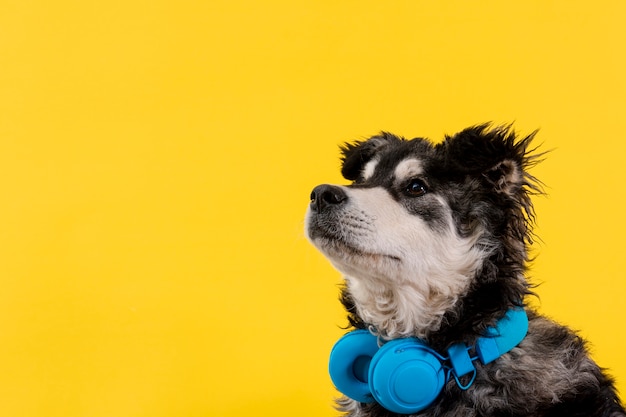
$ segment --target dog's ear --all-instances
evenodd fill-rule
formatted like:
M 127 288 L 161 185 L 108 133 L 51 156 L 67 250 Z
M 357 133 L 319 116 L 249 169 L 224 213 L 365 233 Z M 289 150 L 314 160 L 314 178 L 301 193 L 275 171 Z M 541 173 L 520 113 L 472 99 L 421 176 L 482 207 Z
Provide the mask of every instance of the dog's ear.
M 496 192 L 514 195 L 522 190 L 529 177 L 525 170 L 535 157 L 529 155 L 528 146 L 537 132 L 535 132 L 519 141 L 511 126 L 501 126 L 490 129 L 490 124 L 484 124 L 465 129 L 441 143 L 445 153 L 445 157 L 449 167 L 458 172 L 478 177 L 485 182 Z
M 516 193 L 523 185 L 524 176 L 521 165 L 515 161 L 510 159 L 505 159 L 483 174 L 484 178 L 491 184 L 496 191 L 511 195 Z
M 341 172 L 344 178 L 351 181 L 357 180 L 361 175 L 365 164 L 371 160 L 380 150 L 393 141 L 401 141 L 401 139 L 394 135 L 386 132 L 381 132 L 380 134 L 363 141 L 358 141 L 351 143 L 345 143 L 341 148 L 342 158 L 342 167 Z

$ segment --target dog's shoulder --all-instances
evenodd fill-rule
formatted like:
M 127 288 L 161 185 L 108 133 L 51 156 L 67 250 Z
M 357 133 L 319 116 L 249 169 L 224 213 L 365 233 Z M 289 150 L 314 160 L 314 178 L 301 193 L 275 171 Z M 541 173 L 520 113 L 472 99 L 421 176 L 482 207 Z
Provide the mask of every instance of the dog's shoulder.
M 591 359 L 585 340 L 573 330 L 533 311 L 529 311 L 529 328 L 527 336 L 517 347 L 497 361 L 486 366 L 476 381 L 474 391 L 468 393 L 479 408 L 484 410 L 487 415 L 496 415 L 502 410 L 515 411 L 514 415 L 571 416 L 624 416 L 611 378 Z M 506 405 L 499 403 L 498 398 L 506 399 Z

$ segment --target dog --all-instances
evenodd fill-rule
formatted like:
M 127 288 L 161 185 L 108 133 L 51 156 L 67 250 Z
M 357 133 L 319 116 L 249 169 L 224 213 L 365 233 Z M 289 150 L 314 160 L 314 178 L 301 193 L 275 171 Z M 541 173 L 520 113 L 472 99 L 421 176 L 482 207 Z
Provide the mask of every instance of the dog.
M 351 339 L 364 339 L 358 342 L 339 341 L 331 353 L 331 379 L 344 395 L 336 401 L 338 410 L 351 417 L 386 417 L 399 415 L 484 417 L 489 416 L 579 416 L 626 417 L 612 378 L 589 357 L 585 341 L 573 331 L 539 314 L 526 303 L 534 288 L 526 276 L 535 217 L 531 197 L 543 193 L 542 184 L 528 171 L 545 156 L 530 145 L 537 132 L 520 137 L 510 125 L 496 127 L 489 123 L 470 127 L 437 143 L 422 138 L 406 139 L 386 132 L 341 146 L 341 173 L 350 185 L 319 185 L 313 189 L 305 220 L 305 236 L 345 277 L 340 299 L 347 312 Z M 404 368 L 379 371 L 383 348 L 394 343 L 405 344 L 388 350 L 384 355 L 427 355 L 429 363 L 417 357 L 398 358 Z M 507 338 L 516 340 L 496 353 L 497 357 L 484 360 L 478 351 L 484 341 L 494 346 Z M 388 386 L 399 405 L 382 398 Z M 516 316 L 514 324 L 508 324 L 510 313 Z M 357 394 L 347 392 L 356 386 Z

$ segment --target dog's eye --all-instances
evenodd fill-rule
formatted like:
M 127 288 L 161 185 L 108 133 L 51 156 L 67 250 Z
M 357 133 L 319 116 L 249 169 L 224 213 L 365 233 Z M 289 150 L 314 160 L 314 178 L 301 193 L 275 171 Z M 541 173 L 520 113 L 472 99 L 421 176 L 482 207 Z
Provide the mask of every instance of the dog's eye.
M 406 194 L 412 197 L 418 197 L 422 196 L 427 192 L 427 188 L 424 182 L 418 179 L 412 179 L 405 188 Z

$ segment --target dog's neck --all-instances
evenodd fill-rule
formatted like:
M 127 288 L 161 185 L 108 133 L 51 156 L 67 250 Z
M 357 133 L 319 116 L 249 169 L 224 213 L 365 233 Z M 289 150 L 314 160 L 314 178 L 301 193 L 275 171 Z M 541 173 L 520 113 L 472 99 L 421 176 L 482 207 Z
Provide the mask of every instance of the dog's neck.
M 451 309 L 456 299 L 447 294 L 441 294 L 434 291 L 424 297 L 424 290 L 409 283 L 391 286 L 369 281 L 365 282 L 347 277 L 347 289 L 354 304 L 354 313 L 372 330 L 385 339 L 391 339 L 407 337 L 416 337 L 424 339 L 430 334 L 440 329 L 446 311 Z
M 421 289 L 408 284 L 395 287 L 365 283 L 347 278 L 342 294 L 342 302 L 349 314 L 350 323 L 353 327 L 367 329 L 385 339 L 393 339 L 407 337 L 416 337 L 429 342 L 435 348 L 444 349 L 456 342 L 473 342 L 483 333 L 487 327 L 492 326 L 511 308 L 522 306 L 524 297 L 528 292 L 528 285 L 521 275 L 515 279 L 511 278 L 505 282 L 498 280 L 481 284 L 467 290 L 462 302 L 448 295 L 432 294 L 425 298 Z M 490 297 L 480 296 L 488 293 Z

